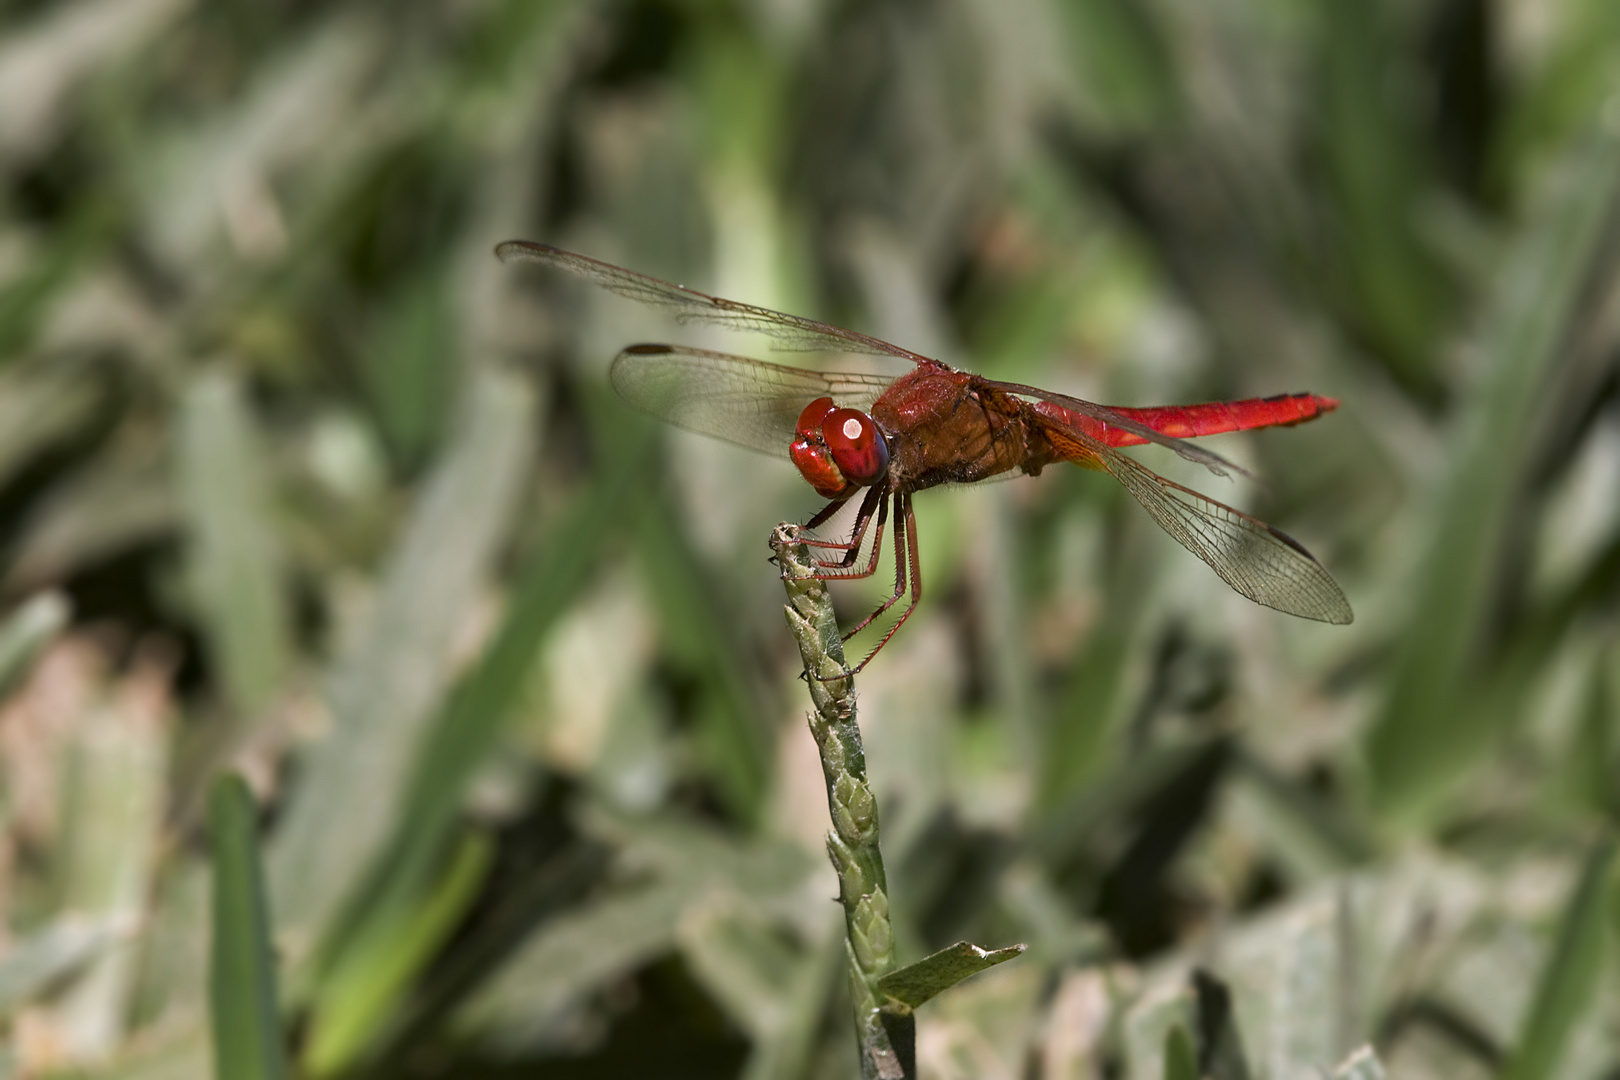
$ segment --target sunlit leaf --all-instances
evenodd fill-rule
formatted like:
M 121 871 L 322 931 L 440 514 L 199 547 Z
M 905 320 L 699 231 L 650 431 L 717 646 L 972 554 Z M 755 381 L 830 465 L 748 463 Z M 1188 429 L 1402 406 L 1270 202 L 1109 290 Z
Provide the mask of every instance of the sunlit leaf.
M 1027 947 L 1021 944 L 990 951 L 964 941 L 935 952 L 921 960 L 884 975 L 878 982 L 879 991 L 893 1002 L 908 1008 L 915 1008 L 969 976 L 1011 959 L 1023 953 Z

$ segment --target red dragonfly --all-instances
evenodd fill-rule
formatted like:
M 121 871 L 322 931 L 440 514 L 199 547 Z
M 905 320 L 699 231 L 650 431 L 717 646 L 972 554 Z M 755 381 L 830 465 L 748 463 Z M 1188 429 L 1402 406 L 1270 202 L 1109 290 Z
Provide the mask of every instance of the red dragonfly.
M 1347 625 L 1354 615 L 1338 584 L 1304 547 L 1278 529 L 1152 472 L 1116 448 L 1147 443 L 1163 445 L 1221 475 L 1242 470 L 1217 454 L 1184 441 L 1190 437 L 1306 422 L 1336 408 L 1337 401 L 1307 393 L 1226 402 L 1147 408 L 1108 407 L 1026 385 L 987 379 L 865 334 L 707 294 L 547 245 L 514 239 L 495 248 L 502 261 L 534 261 L 578 275 L 616 294 L 670 310 L 679 322 L 702 322 L 766 334 L 788 349 L 880 355 L 904 359 L 914 366 L 902 375 L 820 372 L 674 344 L 638 344 L 621 351 L 610 368 L 611 385 L 628 404 L 677 426 L 791 460 L 827 504 L 804 527 L 812 532 L 859 495 L 856 519 L 848 539 L 805 541 L 832 556 L 817 560 L 818 579 L 869 578 L 877 569 L 883 534 L 891 516 L 896 579 L 892 595 L 843 635 L 846 641 L 908 596 L 911 602 L 852 674 L 865 667 L 916 607 L 923 593 L 912 495 L 939 484 L 975 482 L 1017 469 L 1034 476 L 1050 463 L 1065 461 L 1113 475 L 1171 537 L 1209 565 L 1233 589 L 1257 603 L 1304 618 Z M 875 527 L 868 558 L 859 557 Z

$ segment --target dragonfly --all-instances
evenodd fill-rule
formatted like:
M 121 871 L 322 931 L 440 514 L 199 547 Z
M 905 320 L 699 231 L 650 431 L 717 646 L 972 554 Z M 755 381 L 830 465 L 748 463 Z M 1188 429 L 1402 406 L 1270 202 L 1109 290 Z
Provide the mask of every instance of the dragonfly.
M 1245 470 L 1188 438 L 1302 423 L 1335 410 L 1338 401 L 1310 393 L 1163 407 L 1109 407 L 1027 385 L 989 379 L 858 331 L 711 295 L 542 243 L 512 239 L 497 246 L 496 255 L 505 262 L 534 262 L 573 274 L 620 296 L 668 310 L 678 322 L 710 324 L 767 335 L 779 349 L 882 356 L 910 362 L 903 374 L 824 372 L 681 345 L 636 343 L 620 352 L 609 369 L 610 383 L 626 403 L 675 426 L 779 457 L 785 455 L 826 504 L 802 526 L 812 535 L 854 500 L 857 512 L 848 534 L 838 539 L 801 537 L 817 553 L 812 566 L 820 580 L 861 579 L 876 574 L 886 528 L 892 537 L 895 571 L 893 592 L 842 636 L 847 642 L 909 597 L 909 603 L 850 675 L 867 666 L 916 609 L 923 592 L 913 495 L 944 484 L 967 484 L 1016 473 L 1036 475 L 1049 465 L 1064 461 L 1113 476 L 1161 528 L 1247 599 L 1282 612 L 1331 624 L 1349 624 L 1354 614 L 1340 586 L 1301 543 L 1269 524 L 1159 475 L 1123 452 L 1122 447 L 1155 443 L 1222 476 Z

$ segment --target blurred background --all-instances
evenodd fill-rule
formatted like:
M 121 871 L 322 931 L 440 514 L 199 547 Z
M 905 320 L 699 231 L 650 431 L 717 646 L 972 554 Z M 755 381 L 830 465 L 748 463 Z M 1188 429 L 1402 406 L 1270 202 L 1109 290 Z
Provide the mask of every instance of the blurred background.
M 1611 870 L 1620 752 L 1620 7 L 1606 0 L 414 0 L 389 4 L 158 0 L 4 0 L 0 18 L 0 1076 L 193 1077 L 209 1072 L 207 785 L 233 767 L 258 796 L 286 1045 L 305 1077 L 849 1077 L 856 1069 L 825 798 L 766 534 L 820 505 L 789 465 L 660 427 L 612 399 L 605 366 L 624 344 L 663 339 L 770 358 L 768 342 L 686 326 L 546 270 L 498 264 L 496 241 L 536 238 L 721 294 L 856 327 L 982 373 L 1130 406 L 1313 390 L 1343 405 L 1309 426 L 1213 439 L 1261 483 L 1201 477 L 1152 447 L 1137 458 L 1297 535 L 1342 583 L 1358 615 L 1349 628 L 1305 623 L 1247 603 L 1171 541 L 1107 477 L 1075 469 L 917 498 L 926 599 L 858 683 L 902 963 L 959 939 L 1031 950 L 922 1009 L 917 1054 L 929 1077 L 1160 1077 L 1167 1030 L 1197 1022 L 1188 973 L 1202 967 L 1227 984 L 1252 1077 L 1318 1076 L 1366 1040 L 1401 1078 L 1620 1076 L 1620 893 Z M 885 571 L 834 591 L 847 619 L 885 592 Z

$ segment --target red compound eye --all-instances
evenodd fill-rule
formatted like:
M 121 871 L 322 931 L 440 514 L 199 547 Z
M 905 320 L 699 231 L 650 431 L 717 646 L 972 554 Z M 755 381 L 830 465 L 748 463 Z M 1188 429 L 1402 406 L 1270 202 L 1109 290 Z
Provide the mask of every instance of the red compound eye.
M 818 493 L 827 498 L 836 498 L 850 490 L 850 486 L 832 458 L 826 446 L 819 440 L 802 435 L 794 440 L 789 449 L 789 456 L 804 477 Z
M 869 485 L 883 476 L 887 467 L 889 455 L 887 443 L 869 416 L 855 409 L 832 409 L 822 421 L 822 434 L 839 469 L 850 482 L 859 485 Z
M 828 414 L 834 410 L 834 403 L 830 397 L 822 397 L 814 400 L 805 407 L 799 416 L 796 427 L 797 433 L 803 436 L 813 437 L 820 432 L 824 421 Z

